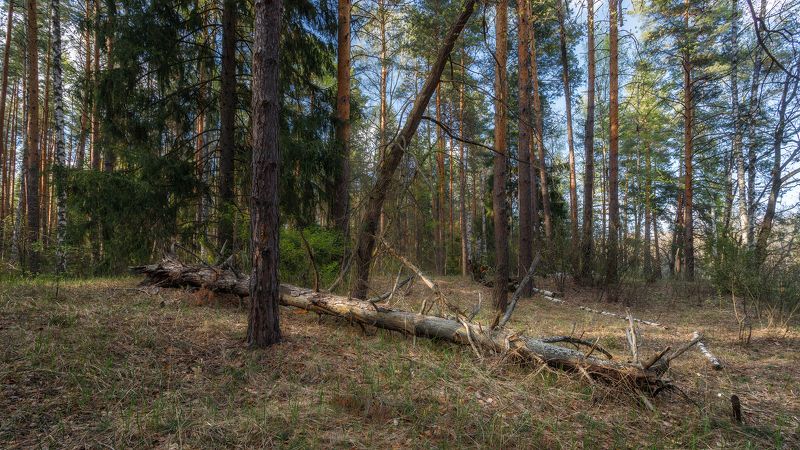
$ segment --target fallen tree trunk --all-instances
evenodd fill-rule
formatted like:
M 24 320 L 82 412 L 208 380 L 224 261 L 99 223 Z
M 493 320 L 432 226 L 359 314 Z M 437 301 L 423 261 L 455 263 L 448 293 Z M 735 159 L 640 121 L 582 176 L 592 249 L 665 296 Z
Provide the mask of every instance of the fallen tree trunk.
M 319 313 L 340 317 L 357 323 L 416 336 L 439 339 L 463 345 L 468 345 L 478 352 L 509 353 L 526 362 L 540 362 L 552 367 L 615 383 L 624 383 L 631 387 L 651 392 L 667 384 L 661 377 L 669 365 L 669 358 L 660 359 L 646 369 L 633 365 L 589 356 L 579 351 L 562 347 L 537 339 L 526 337 L 504 329 L 492 330 L 475 323 L 383 307 L 371 302 L 344 297 L 286 284 L 281 284 L 281 304 Z M 157 264 L 133 267 L 132 272 L 146 276 L 143 285 L 166 287 L 200 287 L 221 293 L 229 293 L 244 297 L 249 295 L 249 278 L 236 274 L 233 270 L 205 265 L 186 265 L 174 259 L 168 258 Z

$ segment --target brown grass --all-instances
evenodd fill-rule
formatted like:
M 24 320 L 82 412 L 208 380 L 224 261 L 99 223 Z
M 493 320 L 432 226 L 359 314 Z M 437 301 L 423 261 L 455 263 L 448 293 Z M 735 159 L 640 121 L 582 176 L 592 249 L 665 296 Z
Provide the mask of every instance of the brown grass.
M 710 349 L 727 365 L 721 373 L 713 370 L 695 349 L 676 361 L 668 374 L 692 401 L 676 392 L 661 394 L 653 401 L 655 412 L 644 407 L 637 398 L 615 387 L 589 384 L 582 378 L 531 366 L 519 367 L 491 356 L 480 362 L 468 348 L 371 329 L 366 332 L 344 321 L 282 308 L 283 344 L 255 352 L 243 347 L 247 317 L 238 300 L 214 295 L 206 291 L 135 290 L 135 279 L 62 282 L 57 299 L 52 281 L 3 282 L 0 295 L 0 447 L 158 447 L 162 448 L 235 447 L 379 447 L 606 448 L 610 447 L 695 448 L 788 448 L 800 446 L 800 340 L 797 329 L 755 329 L 749 347 L 738 343 L 738 328 L 729 305 L 705 290 L 664 284 L 631 287 L 624 293 L 634 315 L 674 326 L 669 330 L 642 326 L 644 356 L 687 341 L 695 329 L 705 332 Z M 521 301 L 510 325 L 532 336 L 573 334 L 596 340 L 619 358 L 626 358 L 624 322 L 535 298 Z M 469 310 L 481 291 L 484 306 L 477 320 L 485 324 L 492 318 L 489 290 L 456 277 L 439 280 L 448 298 Z M 567 286 L 567 300 L 624 313 L 624 306 L 598 303 L 599 292 Z M 408 295 L 397 296 L 391 302 L 400 308 L 414 308 L 431 293 L 417 282 Z M 731 423 L 729 397 L 735 393 L 742 399 L 745 425 Z M 388 277 L 376 283 L 380 291 L 393 282 Z

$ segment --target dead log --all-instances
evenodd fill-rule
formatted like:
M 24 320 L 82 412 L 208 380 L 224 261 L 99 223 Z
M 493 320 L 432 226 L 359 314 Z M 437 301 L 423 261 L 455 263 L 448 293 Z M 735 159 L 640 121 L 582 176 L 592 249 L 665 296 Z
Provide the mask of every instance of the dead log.
M 709 362 L 715 370 L 722 370 L 723 366 L 719 359 L 713 354 L 709 351 L 704 342 L 700 339 L 697 344 L 698 348 L 703 355 Z M 693 339 L 699 337 L 700 333 L 696 330 L 693 334 Z
M 319 313 L 343 318 L 355 323 L 399 332 L 409 335 L 442 340 L 462 345 L 469 345 L 480 353 L 509 353 L 522 361 L 543 363 L 558 369 L 590 375 L 594 378 L 614 383 L 622 383 L 630 387 L 653 393 L 667 384 L 661 377 L 669 365 L 669 359 L 662 359 L 647 369 L 615 361 L 589 356 L 579 351 L 555 345 L 539 339 L 526 337 L 504 329 L 491 330 L 479 324 L 384 307 L 374 303 L 320 292 L 283 283 L 281 287 L 281 304 Z M 190 266 L 173 259 L 167 258 L 156 264 L 132 267 L 134 273 L 145 275 L 142 285 L 165 287 L 200 287 L 221 293 L 229 293 L 244 297 L 249 296 L 249 278 L 224 268 L 196 265 Z

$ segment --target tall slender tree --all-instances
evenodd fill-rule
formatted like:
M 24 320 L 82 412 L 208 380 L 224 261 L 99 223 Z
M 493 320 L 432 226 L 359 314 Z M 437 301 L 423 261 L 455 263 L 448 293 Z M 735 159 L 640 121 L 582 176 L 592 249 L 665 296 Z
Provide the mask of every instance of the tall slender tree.
M 229 252 L 233 251 L 234 241 L 233 219 L 234 209 L 234 179 L 236 92 L 236 40 L 237 0 L 223 0 L 222 21 L 222 46 L 219 109 L 220 107 L 219 168 L 219 204 L 220 209 L 218 229 L 218 244 L 220 248 L 225 247 Z
M 251 251 L 252 273 L 250 280 L 250 292 L 251 304 L 248 325 L 247 342 L 252 347 L 264 347 L 279 342 L 281 338 L 279 322 L 279 302 L 280 288 L 278 276 L 279 250 L 279 208 L 278 193 L 280 92 L 278 76 L 281 21 L 282 11 L 281 0 L 256 0 L 254 12 L 253 75 L 252 100 L 253 122 L 252 188 L 251 203 Z
M 607 245 L 606 272 L 606 283 L 611 286 L 610 299 L 616 300 L 616 291 L 615 286 L 619 280 L 618 269 L 619 207 L 619 199 L 618 188 L 619 184 L 618 159 L 619 138 L 618 69 L 618 5 L 617 0 L 609 0 L 609 16 L 610 24 L 609 47 L 610 56 L 609 63 L 609 155 L 608 160 L 609 172 L 608 181 L 609 203 L 609 225 Z
M 5 191 L 7 187 L 7 161 L 8 150 L 6 146 L 5 131 L 6 103 L 8 87 L 9 62 L 12 37 L 13 14 L 14 2 L 9 0 L 8 7 L 8 15 L 3 56 L 2 80 L 0 86 L 0 165 L 2 165 L 2 192 L 0 192 L 0 238 L 2 238 L 2 224 L 6 214 L 7 195 Z
M 537 46 L 535 33 L 535 29 L 531 27 L 529 36 L 531 44 L 531 54 L 530 58 L 532 86 L 532 94 L 534 118 L 534 140 L 538 155 L 537 167 L 540 192 L 542 198 L 541 209 L 545 235 L 547 242 L 545 248 L 552 249 L 553 230 L 552 215 L 548 183 L 548 177 L 546 167 L 546 155 L 544 143 L 544 125 L 543 112 L 538 71 L 537 52 Z
M 577 182 L 576 175 L 572 123 L 572 100 L 570 82 L 568 52 L 565 20 L 567 13 L 567 0 L 557 0 L 557 13 L 559 22 L 560 54 L 562 69 L 562 79 L 565 101 L 566 127 L 568 149 L 569 171 L 569 194 L 570 216 L 570 247 L 571 253 L 570 258 L 573 264 L 573 268 L 577 273 L 578 267 L 578 249 L 579 243 L 578 220 Z
M 594 164 L 594 123 L 595 101 L 595 58 L 594 25 L 594 0 L 587 0 L 587 105 L 584 136 L 584 190 L 582 236 L 581 243 L 582 247 L 581 256 L 581 278 L 584 283 L 588 282 L 591 278 L 593 251 L 593 234 Z
M 518 85 L 518 100 L 519 106 L 518 115 L 518 142 L 519 164 L 518 168 L 519 178 L 518 198 L 519 210 L 519 239 L 520 245 L 519 252 L 518 275 L 522 280 L 532 261 L 532 253 L 531 192 L 530 147 L 531 128 L 530 123 L 530 41 L 529 37 L 530 23 L 529 1 L 525 0 L 518 0 L 517 5 L 518 27 L 518 62 L 519 66 Z M 523 286 L 523 295 L 530 295 L 531 291 L 530 286 Z
M 682 55 L 683 91 L 684 144 L 684 216 L 683 220 L 684 232 L 684 257 L 683 264 L 684 275 L 687 280 L 694 280 L 694 238 L 693 215 L 693 141 L 694 137 L 693 130 L 694 108 L 692 70 L 692 57 L 689 43 L 685 43 Z M 684 26 L 686 30 L 690 30 L 690 0 L 685 0 Z
M 351 130 L 350 115 L 350 78 L 351 0 L 338 0 L 337 62 L 337 92 L 335 138 L 338 151 L 337 160 L 339 165 L 334 182 L 335 186 L 332 200 L 331 213 L 334 225 L 346 239 L 349 227 L 349 190 L 351 173 L 350 164 L 350 134 Z
M 25 176 L 26 194 L 27 229 L 27 241 L 29 245 L 29 251 L 28 266 L 30 271 L 36 273 L 39 269 L 39 255 L 38 246 L 40 225 L 39 200 L 40 155 L 39 150 L 40 139 L 39 130 L 39 90 L 38 67 L 38 31 L 37 4 L 36 0 L 27 0 L 26 34 L 27 42 L 27 86 L 26 101 L 27 123 L 25 156 L 27 161 L 27 172 Z
M 507 286 L 509 273 L 508 236 L 508 208 L 506 192 L 506 183 L 508 160 L 506 153 L 506 140 L 508 87 L 507 70 L 508 25 L 507 20 L 508 0 L 500 0 L 496 7 L 496 23 L 495 84 L 494 82 L 495 95 L 494 138 L 495 151 L 493 162 L 493 205 L 495 257 L 494 303 L 497 310 L 502 311 L 506 309 L 507 303 Z
M 66 270 L 65 245 L 67 215 L 66 214 L 66 188 L 65 184 L 66 166 L 66 160 L 64 136 L 64 101 L 63 97 L 61 31 L 60 18 L 60 0 L 51 0 L 52 28 L 53 87 L 54 95 L 55 145 L 55 187 L 57 194 L 56 267 L 57 273 L 62 273 Z

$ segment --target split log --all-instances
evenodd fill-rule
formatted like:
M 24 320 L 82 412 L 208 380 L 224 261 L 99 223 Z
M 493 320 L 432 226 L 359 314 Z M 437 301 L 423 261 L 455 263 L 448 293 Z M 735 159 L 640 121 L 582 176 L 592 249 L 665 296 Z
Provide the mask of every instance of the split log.
M 630 387 L 653 393 L 669 383 L 661 379 L 669 364 L 669 359 L 663 359 L 647 369 L 615 361 L 589 356 L 579 351 L 555 345 L 539 339 L 526 337 L 504 329 L 491 330 L 478 324 L 383 307 L 372 302 L 344 297 L 286 284 L 281 284 L 281 305 L 343 318 L 360 324 L 399 332 L 410 335 L 447 341 L 462 345 L 468 345 L 483 352 L 509 353 L 524 362 L 540 362 L 554 368 L 590 375 L 594 378 L 614 383 L 622 383 Z M 249 278 L 237 274 L 229 269 L 198 265 L 186 265 L 174 259 L 167 258 L 156 264 L 132 267 L 134 273 L 145 275 L 142 285 L 165 287 L 202 287 L 218 293 L 229 293 L 244 297 L 249 296 Z

